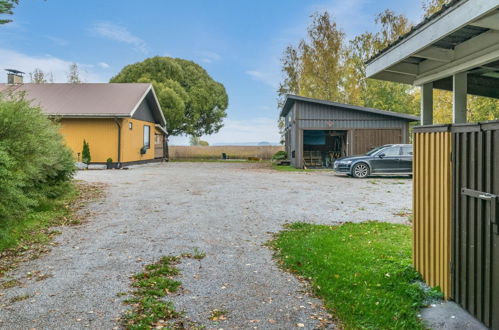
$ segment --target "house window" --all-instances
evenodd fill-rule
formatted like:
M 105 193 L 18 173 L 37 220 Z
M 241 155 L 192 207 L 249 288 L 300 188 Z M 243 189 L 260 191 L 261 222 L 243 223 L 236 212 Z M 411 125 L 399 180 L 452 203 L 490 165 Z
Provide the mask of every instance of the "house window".
M 150 147 L 150 126 L 146 125 L 144 127 L 144 148 L 145 146 L 148 150 Z

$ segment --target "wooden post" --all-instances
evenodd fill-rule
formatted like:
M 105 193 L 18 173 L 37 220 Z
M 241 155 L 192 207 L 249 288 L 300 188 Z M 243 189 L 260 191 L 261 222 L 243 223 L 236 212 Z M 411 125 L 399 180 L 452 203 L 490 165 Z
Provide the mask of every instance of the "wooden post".
M 421 86 L 421 125 L 429 125 L 433 124 L 433 83 L 428 83 Z
M 465 72 L 453 74 L 453 123 L 467 123 L 467 73 Z

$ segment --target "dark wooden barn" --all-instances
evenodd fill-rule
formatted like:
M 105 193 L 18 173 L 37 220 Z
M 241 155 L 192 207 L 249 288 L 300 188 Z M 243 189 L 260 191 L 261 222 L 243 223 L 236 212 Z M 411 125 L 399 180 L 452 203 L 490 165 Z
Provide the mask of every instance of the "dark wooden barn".
M 386 144 L 409 143 L 409 123 L 420 119 L 411 115 L 315 99 L 307 98 L 288 94 L 280 115 L 284 118 L 285 126 L 285 143 L 287 152 L 292 165 L 297 168 L 310 167 L 331 167 L 334 160 L 341 157 L 362 154 L 376 147 Z

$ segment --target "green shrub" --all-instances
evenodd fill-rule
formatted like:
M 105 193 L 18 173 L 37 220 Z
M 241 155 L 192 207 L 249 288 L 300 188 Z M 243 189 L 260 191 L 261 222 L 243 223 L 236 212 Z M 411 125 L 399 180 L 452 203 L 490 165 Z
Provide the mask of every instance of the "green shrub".
M 287 160 L 288 156 L 287 152 L 282 150 L 277 152 L 272 156 L 272 160 L 274 161 Z
M 20 219 L 48 199 L 53 199 L 61 196 L 68 190 L 74 171 L 74 164 L 71 151 L 64 145 L 62 137 L 58 131 L 58 126 L 46 117 L 39 108 L 32 106 L 20 96 L 7 100 L 0 98 L 0 227 L 5 226 L 8 221 Z
M 84 139 L 83 141 L 82 158 L 82 162 L 87 164 L 90 163 L 91 159 L 91 157 L 89 145 Z

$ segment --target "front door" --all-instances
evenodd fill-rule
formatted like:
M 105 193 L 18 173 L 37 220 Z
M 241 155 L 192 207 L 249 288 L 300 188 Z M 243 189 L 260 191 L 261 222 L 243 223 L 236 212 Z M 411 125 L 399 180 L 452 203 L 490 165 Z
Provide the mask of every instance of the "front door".
M 399 169 L 400 155 L 400 147 L 388 147 L 379 151 L 371 162 L 372 168 L 372 173 L 398 173 Z
M 453 133 L 454 201 L 454 208 L 452 224 L 453 235 L 452 284 L 452 298 L 472 315 L 492 329 L 499 329 L 499 220 L 498 216 L 499 188 L 499 127 L 488 129 L 485 123 L 482 127 L 474 126 L 465 127 Z

